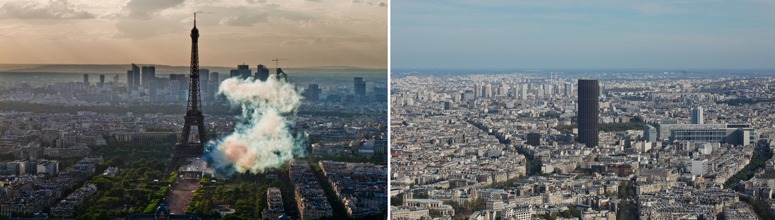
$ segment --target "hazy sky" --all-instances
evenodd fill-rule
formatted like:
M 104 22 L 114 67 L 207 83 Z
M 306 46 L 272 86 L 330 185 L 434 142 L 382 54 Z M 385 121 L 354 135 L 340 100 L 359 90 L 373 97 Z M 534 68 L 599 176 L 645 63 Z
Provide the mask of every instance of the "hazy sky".
M 190 41 L 189 33 L 192 27 L 193 13 L 197 12 L 197 26 L 200 31 L 199 47 L 200 53 L 200 65 L 211 66 L 235 66 L 244 62 L 253 66 L 261 63 L 274 65 L 271 59 L 278 57 L 288 59 L 280 62 L 281 67 L 330 66 L 387 67 L 387 0 L 0 0 L 0 63 L 63 64 L 116 64 L 131 63 L 176 65 L 187 66 L 190 61 Z
M 542 0 L 504 0 L 482 1 L 471 0 L 425 1 L 392 0 L 391 5 L 391 67 L 396 68 L 647 68 L 775 68 L 775 0 Z

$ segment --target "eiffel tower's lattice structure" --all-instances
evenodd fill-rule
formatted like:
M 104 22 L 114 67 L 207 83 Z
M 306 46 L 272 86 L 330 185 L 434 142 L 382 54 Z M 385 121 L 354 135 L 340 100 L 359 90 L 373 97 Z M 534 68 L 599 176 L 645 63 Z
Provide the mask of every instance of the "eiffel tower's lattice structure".
M 190 77 L 188 99 L 184 125 L 181 135 L 174 148 L 169 166 L 166 171 L 170 172 L 178 167 L 180 159 L 188 157 L 201 157 L 203 153 L 203 145 L 207 142 L 206 127 L 204 123 L 204 116 L 202 112 L 199 79 L 198 39 L 200 33 L 196 27 L 196 14 L 194 14 L 194 26 L 190 34 L 192 42 L 191 52 Z M 196 131 L 192 135 L 192 130 Z

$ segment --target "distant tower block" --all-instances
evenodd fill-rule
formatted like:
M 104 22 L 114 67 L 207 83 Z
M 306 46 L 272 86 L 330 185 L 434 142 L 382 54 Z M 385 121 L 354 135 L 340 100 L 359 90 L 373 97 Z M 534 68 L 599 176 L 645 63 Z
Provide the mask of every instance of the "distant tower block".
M 541 134 L 539 133 L 528 133 L 527 136 L 527 144 L 533 146 L 537 146 L 541 145 Z
M 704 111 L 702 107 L 699 107 L 691 109 L 691 124 L 704 124 Z
M 138 88 L 142 85 L 140 67 L 133 63 L 131 65 L 133 81 L 133 85 L 132 90 L 139 90 Z
M 242 79 L 246 79 L 251 76 L 251 71 L 249 65 L 243 64 L 242 65 L 238 65 L 238 69 L 237 70 L 238 74 Z
M 155 80 L 155 66 L 142 66 L 141 69 L 141 79 L 143 87 L 148 88 L 149 88 L 150 84 L 150 82 Z
M 128 70 L 127 73 L 127 82 L 126 84 L 127 88 L 127 92 L 130 93 L 131 93 L 133 86 L 134 88 L 133 72 L 132 70 Z
M 219 73 L 217 72 L 212 72 L 211 74 L 210 72 L 209 83 L 207 84 L 209 88 L 208 90 L 210 94 L 210 95 L 207 96 L 212 98 L 210 99 L 215 99 L 215 94 L 217 93 L 219 84 Z
M 362 77 L 354 77 L 354 94 L 357 96 L 364 96 L 366 93 L 366 84 Z
M 599 93 L 600 89 L 598 80 L 584 80 L 580 79 L 578 82 L 578 122 L 579 142 L 584 144 L 588 147 L 598 146 L 599 142 L 599 126 L 598 122 L 599 116 Z
M 255 74 L 255 78 L 261 80 L 261 81 L 265 81 L 268 79 L 270 72 L 268 68 L 262 64 L 260 64 L 257 66 L 257 70 Z
M 320 95 L 321 89 L 320 89 L 318 84 L 309 84 L 307 90 L 305 90 L 305 98 L 310 101 L 318 101 Z
M 210 91 L 209 86 L 208 87 L 210 73 L 208 69 L 199 69 L 199 81 L 200 89 L 202 94 L 202 98 L 206 100 L 209 100 L 210 95 Z

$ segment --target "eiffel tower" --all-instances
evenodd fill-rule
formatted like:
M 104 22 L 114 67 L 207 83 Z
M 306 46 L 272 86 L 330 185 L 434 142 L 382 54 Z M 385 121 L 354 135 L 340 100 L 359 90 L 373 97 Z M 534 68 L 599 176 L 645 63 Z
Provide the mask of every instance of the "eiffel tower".
M 202 146 L 207 142 L 206 129 L 204 122 L 204 117 L 201 106 L 200 97 L 198 47 L 198 42 L 199 32 L 196 26 L 196 12 L 194 15 L 194 26 L 190 34 L 192 42 L 191 53 L 190 74 L 189 93 L 184 125 L 181 135 L 173 150 L 171 161 L 166 171 L 170 172 L 177 168 L 181 159 L 192 157 L 201 157 L 204 151 Z M 192 130 L 196 131 L 192 135 Z

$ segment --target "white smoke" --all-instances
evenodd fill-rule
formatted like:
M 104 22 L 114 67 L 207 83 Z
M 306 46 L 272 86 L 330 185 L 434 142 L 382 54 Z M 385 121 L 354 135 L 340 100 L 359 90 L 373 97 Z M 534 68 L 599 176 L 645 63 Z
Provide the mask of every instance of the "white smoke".
M 302 97 L 293 85 L 272 75 L 265 81 L 250 78 L 246 79 L 232 78 L 226 79 L 220 84 L 218 94 L 223 94 L 231 104 L 242 108 L 242 121 L 237 124 L 233 133 L 215 142 L 209 143 L 214 145 L 208 155 L 211 166 L 220 172 L 236 171 L 242 173 L 249 171 L 253 173 L 261 173 L 268 168 L 277 168 L 296 155 L 300 155 L 303 151 L 302 141 L 295 137 L 289 129 L 289 121 L 285 115 L 292 113 L 299 107 Z

